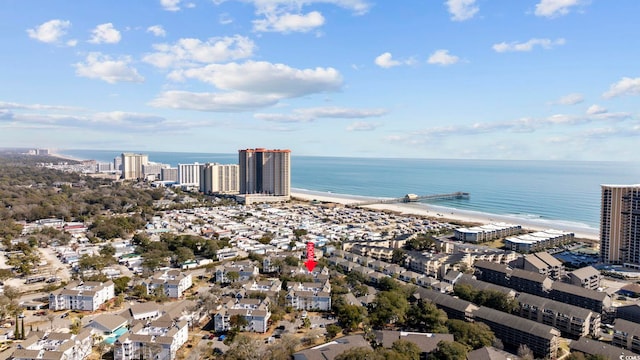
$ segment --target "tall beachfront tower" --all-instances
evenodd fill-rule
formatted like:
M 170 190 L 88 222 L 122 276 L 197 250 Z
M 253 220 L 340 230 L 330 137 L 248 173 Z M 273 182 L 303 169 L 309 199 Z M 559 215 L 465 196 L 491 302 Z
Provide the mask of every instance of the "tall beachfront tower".
M 618 264 L 634 267 L 640 267 L 640 184 L 636 185 L 601 185 L 602 191 L 600 233 L 600 258 L 603 263 Z
M 239 164 L 240 194 L 259 194 L 281 196 L 290 196 L 290 158 L 291 150 L 269 150 L 262 148 L 239 150 Z
M 198 188 L 200 187 L 200 168 L 202 164 L 196 163 L 190 164 L 178 164 L 178 183 L 183 186 L 192 186 Z
M 121 168 L 122 166 L 121 179 L 125 180 L 140 179 L 144 178 L 143 169 L 143 165 L 148 165 L 148 155 L 144 154 L 126 153 L 121 153 Z

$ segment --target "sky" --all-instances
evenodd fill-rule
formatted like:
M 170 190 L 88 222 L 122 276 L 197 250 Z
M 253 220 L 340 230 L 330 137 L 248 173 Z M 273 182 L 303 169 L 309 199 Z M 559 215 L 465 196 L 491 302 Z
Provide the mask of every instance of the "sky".
M 640 0 L 110 0 L 3 0 L 0 22 L 0 147 L 232 153 L 245 148 L 291 149 L 294 155 L 403 158 L 561 160 L 637 160 L 640 135 L 640 34 Z

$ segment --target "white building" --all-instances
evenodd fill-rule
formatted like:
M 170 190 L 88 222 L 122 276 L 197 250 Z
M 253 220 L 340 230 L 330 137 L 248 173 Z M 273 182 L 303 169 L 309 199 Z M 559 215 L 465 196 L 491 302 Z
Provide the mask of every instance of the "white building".
M 252 262 L 248 260 L 244 261 L 233 262 L 218 266 L 215 268 L 216 282 L 219 283 L 229 283 L 237 281 L 246 281 L 259 275 L 259 268 Z M 229 277 L 229 273 L 237 273 L 238 276 L 236 280 Z
M 457 240 L 476 243 L 490 241 L 501 238 L 518 234 L 522 231 L 521 225 L 516 225 L 504 223 L 494 223 L 485 225 L 467 228 L 459 228 L 454 230 L 454 235 Z
M 574 241 L 575 233 L 549 229 L 551 230 L 540 231 L 528 234 L 512 237 L 505 239 L 505 247 L 510 250 L 525 253 L 539 251 Z
M 314 282 L 308 283 L 299 283 L 289 287 L 286 299 L 287 304 L 298 310 L 314 310 L 327 311 L 331 309 L 331 286 L 328 280 L 323 283 Z
M 104 283 L 98 282 L 83 282 L 85 283 L 72 282 L 63 288 L 53 291 L 49 296 L 49 309 L 54 310 L 81 310 L 96 311 L 100 306 L 114 297 L 114 284 L 111 280 Z
M 198 188 L 200 187 L 200 169 L 201 165 L 197 162 L 192 164 L 178 164 L 178 183 L 183 186 L 190 186 Z
M 231 317 L 235 315 L 242 316 L 247 321 L 247 325 L 241 328 L 242 331 L 250 331 L 263 333 L 267 331 L 268 327 L 268 322 L 271 314 L 268 308 L 269 302 L 268 298 L 264 300 L 256 299 L 233 299 L 228 301 L 214 317 L 214 328 L 216 332 L 228 331 L 232 327 L 230 323 Z
M 92 346 L 91 332 L 88 328 L 76 335 L 66 332 L 65 333 L 53 332 L 46 333 L 41 337 L 34 335 L 21 342 L 16 345 L 16 349 L 13 353 L 11 358 L 17 360 L 55 359 L 76 360 L 84 360 L 91 354 Z
M 124 334 L 117 339 L 114 344 L 114 360 L 137 360 L 141 358 L 147 359 L 168 360 L 172 360 L 176 358 L 176 354 L 178 350 L 188 339 L 188 322 L 184 320 L 178 321 L 174 321 L 168 316 L 164 316 L 156 320 L 146 324 L 140 323 L 136 324 L 129 332 Z
M 186 290 L 192 286 L 192 275 L 189 273 L 182 273 L 178 270 L 168 270 L 163 272 L 154 274 L 154 275 L 151 279 L 143 281 L 142 283 L 147 289 L 147 293 L 150 294 L 154 292 L 156 288 L 163 287 L 165 295 L 170 298 L 180 298 Z

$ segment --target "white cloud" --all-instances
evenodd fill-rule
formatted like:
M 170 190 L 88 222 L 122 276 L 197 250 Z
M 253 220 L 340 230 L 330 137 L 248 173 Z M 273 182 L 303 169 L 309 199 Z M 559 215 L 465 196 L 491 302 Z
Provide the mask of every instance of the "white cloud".
M 78 41 L 77 39 L 71 39 L 66 42 L 67 46 L 71 47 L 75 47 L 77 45 Z
M 89 42 L 96 44 L 107 43 L 114 44 L 118 43 L 121 39 L 121 35 L 119 31 L 113 27 L 113 23 L 105 23 L 97 26 L 92 31 L 92 36 Z
M 4 102 L 0 101 L 0 109 L 8 109 L 31 110 L 52 110 L 67 111 L 78 110 L 79 108 L 67 106 L 50 105 L 38 104 L 25 104 L 10 102 Z
M 160 3 L 163 9 L 167 11 L 179 11 L 180 9 L 180 4 L 181 0 L 160 0 Z
M 243 111 L 248 111 L 276 104 L 281 98 L 274 95 L 259 95 L 243 92 L 217 93 L 199 93 L 183 91 L 165 91 L 148 104 L 152 106 L 166 108 L 195 110 L 202 111 L 222 112 Z
M 361 121 L 357 121 L 349 125 L 346 129 L 348 131 L 370 131 L 374 130 L 380 126 L 380 124 L 378 123 L 374 123 Z
M 402 62 L 392 59 L 392 54 L 388 52 L 386 52 L 376 57 L 374 61 L 376 65 L 377 65 L 384 68 L 388 68 L 401 65 L 403 63 Z
M 584 98 L 582 94 L 576 93 L 572 93 L 567 95 L 566 95 L 557 100 L 555 103 L 561 105 L 573 105 L 584 102 Z
M 245 111 L 275 105 L 282 99 L 299 97 L 312 94 L 339 90 L 342 85 L 342 78 L 338 71 L 332 68 L 296 69 L 283 64 L 274 64 L 266 62 L 257 62 L 250 61 L 243 63 L 211 64 L 204 67 L 173 71 L 169 77 L 175 80 L 195 79 L 212 85 L 224 92 L 205 92 L 169 91 L 163 93 L 151 102 L 152 106 L 205 111 Z
M 556 46 L 565 44 L 565 39 L 561 38 L 555 39 L 557 40 L 532 38 L 526 42 L 522 43 L 514 42 L 508 43 L 504 42 L 492 45 L 493 50 L 500 53 L 505 52 L 527 52 L 533 50 L 534 46 L 539 46 L 545 49 L 550 49 Z
M 447 0 L 446 3 L 449 12 L 452 16 L 451 19 L 455 21 L 464 21 L 473 18 L 478 11 L 479 11 L 479 7 L 475 5 L 475 0 Z
M 580 5 L 581 1 L 579 0 L 541 0 L 536 6 L 535 15 L 539 16 L 548 17 L 550 18 L 565 15 L 569 13 L 571 7 L 575 6 Z
M 164 37 L 166 36 L 166 32 L 164 28 L 160 25 L 152 25 L 154 26 L 150 26 L 145 30 L 150 33 L 151 33 L 155 36 L 160 37 Z
M 317 11 L 313 11 L 306 14 L 299 14 L 285 13 L 281 15 L 276 15 L 268 16 L 264 19 L 256 20 L 253 21 L 254 27 L 254 31 L 263 32 L 280 32 L 284 33 L 295 32 L 307 32 L 317 28 L 324 24 L 325 20 L 322 14 Z
M 387 110 L 383 109 L 356 109 L 337 107 L 318 107 L 316 108 L 296 109 L 290 114 L 264 113 L 259 113 L 254 115 L 255 118 L 267 121 L 286 123 L 299 122 L 310 122 L 320 118 L 339 118 L 346 119 L 361 118 L 378 117 L 387 113 Z
M 129 66 L 131 62 L 130 57 L 122 57 L 118 59 L 114 59 L 100 53 L 90 53 L 87 57 L 85 62 L 75 63 L 76 73 L 78 76 L 102 80 L 112 84 L 120 82 L 143 82 L 144 78 L 139 74 L 135 68 Z
M 211 64 L 204 67 L 181 70 L 177 70 L 171 73 L 170 77 L 175 80 L 191 78 L 214 85 L 219 89 L 259 94 L 272 94 L 283 98 L 300 97 L 308 94 L 339 90 L 342 85 L 342 77 L 338 71 L 333 68 L 297 69 L 283 64 L 275 64 L 267 62 L 248 61 L 244 63 Z
M 444 49 L 440 49 L 431 54 L 427 61 L 430 64 L 435 64 L 445 66 L 454 64 L 459 62 L 459 57 L 449 54 L 448 50 Z
M 157 52 L 145 55 L 142 60 L 160 68 L 164 68 L 191 65 L 195 63 L 214 63 L 251 57 L 255 48 L 254 42 L 248 38 L 237 35 L 232 37 L 212 38 L 206 41 L 202 41 L 198 39 L 190 38 L 179 39 L 175 44 L 158 44 L 152 45 Z
M 612 84 L 609 90 L 602 95 L 606 99 L 624 95 L 640 95 L 640 77 L 636 78 L 624 77 L 616 83 Z
M 596 104 L 592 104 L 587 110 L 586 113 L 587 115 L 591 115 L 602 114 L 607 113 L 607 109 L 603 107 Z
M 59 41 L 61 37 L 67 33 L 67 29 L 71 26 L 71 22 L 69 21 L 57 19 L 53 19 L 42 24 L 32 29 L 27 30 L 29 37 L 45 43 L 55 43 Z
M 331 4 L 353 11 L 355 14 L 360 15 L 367 13 L 371 6 L 370 1 L 362 0 L 240 0 L 240 1 L 254 5 L 258 14 L 277 13 L 298 10 L 305 6 L 316 4 Z M 225 1 L 214 0 L 214 3 L 221 3 Z

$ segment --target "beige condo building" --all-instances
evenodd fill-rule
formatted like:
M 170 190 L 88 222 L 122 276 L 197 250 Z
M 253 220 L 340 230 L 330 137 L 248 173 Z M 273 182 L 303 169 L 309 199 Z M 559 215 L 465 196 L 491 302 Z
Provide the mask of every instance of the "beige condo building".
M 600 258 L 603 263 L 620 264 L 636 268 L 640 267 L 640 184 L 634 185 L 602 185 L 600 236 Z
M 239 190 L 239 166 L 235 164 L 212 164 L 208 163 L 200 166 L 200 191 L 204 193 L 238 194 Z
M 148 155 L 144 154 L 126 153 L 121 153 L 121 164 L 122 168 L 121 179 L 128 180 L 143 179 L 144 177 L 143 166 L 149 165 Z

